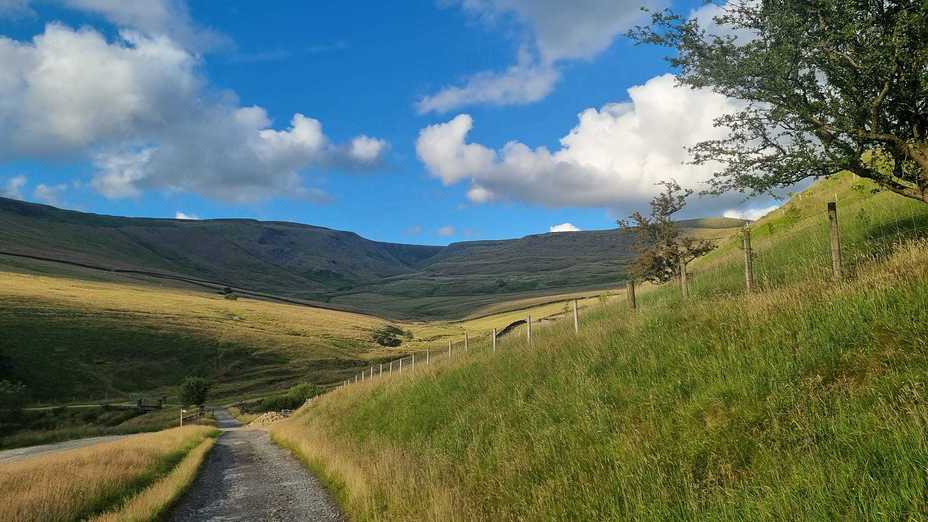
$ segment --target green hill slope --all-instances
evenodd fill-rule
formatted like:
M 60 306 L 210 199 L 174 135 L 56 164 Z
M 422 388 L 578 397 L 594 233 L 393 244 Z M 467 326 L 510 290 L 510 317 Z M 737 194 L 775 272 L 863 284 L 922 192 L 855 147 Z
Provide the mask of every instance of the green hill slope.
M 431 319 L 463 316 L 477 308 L 496 301 L 615 285 L 623 276 L 623 265 L 629 254 L 629 234 L 619 231 L 610 231 L 546 234 L 506 241 L 465 242 L 443 247 L 382 243 L 364 239 L 357 234 L 292 223 L 227 220 L 184 221 L 165 219 L 126 218 L 82 213 L 0 198 L 0 252 L 17 253 L 108 268 L 127 269 L 181 276 L 313 302 L 342 309 L 400 318 Z M 724 238 L 744 222 L 724 219 L 689 222 L 692 233 Z
M 334 487 L 347 510 L 356 520 L 830 520 L 921 519 L 928 516 L 928 409 L 924 387 L 928 373 L 928 278 L 927 207 L 885 193 L 871 194 L 872 186 L 844 176 L 822 182 L 753 226 L 760 291 L 744 296 L 742 254 L 735 239 L 691 266 L 695 296 L 684 303 L 674 285 L 643 291 L 640 312 L 633 315 L 622 302 L 585 316 L 579 336 L 568 322 L 538 330 L 531 348 L 523 340 L 507 339 L 495 354 L 476 342 L 466 357 L 338 390 L 305 407 L 295 418 L 274 428 L 275 437 L 298 452 Z M 849 278 L 842 284 L 830 282 L 825 203 L 837 196 Z

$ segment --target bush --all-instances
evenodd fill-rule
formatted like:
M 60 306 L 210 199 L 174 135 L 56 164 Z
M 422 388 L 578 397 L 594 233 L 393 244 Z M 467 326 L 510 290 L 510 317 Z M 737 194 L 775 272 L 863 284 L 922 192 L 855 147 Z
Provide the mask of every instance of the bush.
M 180 400 L 183 405 L 191 405 L 202 406 L 206 401 L 211 384 L 205 379 L 201 377 L 190 377 L 182 384 L 180 394 Z
M 6 380 L 0 380 L 0 418 L 9 418 L 15 416 L 20 413 L 27 400 L 27 390 L 26 386 L 20 383 Z
M 265 398 L 259 401 L 240 405 L 240 409 L 244 412 L 249 413 L 263 413 L 269 411 L 292 410 L 298 409 L 301 406 L 309 399 L 322 393 L 323 390 L 318 386 L 313 384 L 305 383 L 290 387 L 286 393 Z
M 401 345 L 402 341 L 401 337 L 410 340 L 413 336 L 410 331 L 405 331 L 398 327 L 391 325 L 384 325 L 384 326 L 373 331 L 372 336 L 375 342 L 382 346 L 389 347 L 397 347 Z

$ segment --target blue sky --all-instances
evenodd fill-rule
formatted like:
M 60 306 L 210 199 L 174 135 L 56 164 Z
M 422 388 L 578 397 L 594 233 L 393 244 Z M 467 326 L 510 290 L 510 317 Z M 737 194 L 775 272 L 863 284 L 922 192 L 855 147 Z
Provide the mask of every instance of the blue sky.
M 711 119 L 738 104 L 714 94 L 675 88 L 660 49 L 632 45 L 622 34 L 640 20 L 640 6 L 666 7 L 661 0 L 584 0 L 567 4 L 553 0 L 431 0 L 359 3 L 259 2 L 156 0 L 134 3 L 115 0 L 0 0 L 0 65 L 9 79 L 0 83 L 0 124 L 11 133 L 0 147 L 0 194 L 92 212 L 133 216 L 248 217 L 299 222 L 352 231 L 375 240 L 439 244 L 462 240 L 519 237 L 568 223 L 579 229 L 610 228 L 617 217 L 645 207 L 656 181 L 672 177 L 695 187 L 712 172 L 682 165 L 685 145 L 714 136 Z M 748 215 L 773 203 L 733 197 L 693 202 L 692 215 Z M 673 4 L 674 9 L 699 16 L 706 8 L 695 2 Z

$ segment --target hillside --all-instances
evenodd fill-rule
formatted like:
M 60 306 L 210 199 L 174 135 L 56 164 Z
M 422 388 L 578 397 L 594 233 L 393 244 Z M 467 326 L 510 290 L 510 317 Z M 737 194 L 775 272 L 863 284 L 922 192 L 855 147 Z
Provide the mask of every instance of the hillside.
M 623 265 L 629 257 L 629 233 L 616 230 L 534 235 L 515 240 L 463 242 L 443 247 L 382 243 L 364 239 L 356 234 L 301 224 L 234 219 L 200 221 L 114 217 L 70 211 L 47 206 L 0 198 L 0 252 L 16 253 L 112 269 L 133 270 L 188 278 L 297 299 L 340 309 L 408 319 L 435 319 L 464 316 L 480 307 L 503 300 L 614 286 L 623 278 Z M 744 223 L 740 220 L 716 219 L 685 222 L 690 233 L 725 238 Z
M 475 344 L 468 356 L 336 390 L 302 409 L 294 419 L 274 427 L 275 438 L 295 451 L 333 487 L 353 520 L 826 520 L 921 519 L 927 517 L 928 413 L 922 386 L 928 376 L 928 334 L 928 207 L 888 193 L 872 193 L 873 185 L 845 175 L 821 182 L 753 225 L 758 292 L 744 295 L 743 254 L 735 238 L 691 265 L 693 297 L 684 302 L 676 285 L 642 289 L 639 313 L 632 313 L 622 301 L 584 314 L 579 336 L 567 321 L 538 330 L 531 347 L 522 339 L 506 340 L 494 355 L 487 344 Z M 838 285 L 831 281 L 825 203 L 837 199 L 848 278 Z

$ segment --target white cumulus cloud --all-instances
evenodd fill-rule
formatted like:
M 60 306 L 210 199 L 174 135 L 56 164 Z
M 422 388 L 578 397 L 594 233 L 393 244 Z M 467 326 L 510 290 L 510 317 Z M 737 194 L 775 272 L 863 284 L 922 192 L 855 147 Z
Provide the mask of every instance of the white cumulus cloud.
M 61 197 L 68 187 L 66 184 L 56 184 L 54 185 L 40 184 L 35 187 L 33 194 L 33 198 L 38 201 L 50 205 L 61 206 Z
M 497 200 L 510 200 L 556 207 L 599 207 L 622 211 L 643 206 L 654 194 L 659 181 L 674 179 L 686 187 L 697 187 L 713 173 L 712 165 L 694 166 L 685 163 L 689 156 L 685 148 L 703 140 L 723 137 L 726 130 L 714 127 L 713 119 L 738 109 L 738 103 L 710 91 L 676 87 L 674 76 L 666 74 L 629 89 L 630 102 L 608 104 L 598 109 L 590 108 L 579 114 L 579 123 L 560 140 L 560 148 L 552 151 L 545 147 L 532 148 L 518 141 L 510 141 L 498 150 L 476 143 L 468 143 L 466 138 L 474 123 L 470 115 L 460 115 L 449 121 L 423 128 L 417 142 L 417 154 L 430 173 L 448 185 L 466 180 L 470 183 L 469 198 L 476 203 Z M 710 206 L 717 211 L 734 206 L 731 201 L 721 197 L 709 203 L 698 200 L 692 206 Z
M 525 104 L 540 100 L 551 92 L 560 77 L 557 63 L 571 60 L 592 59 L 609 47 L 618 36 L 644 20 L 643 7 L 658 9 L 668 5 L 668 0 L 576 0 L 569 2 L 561 0 L 453 0 L 448 2 L 493 24 L 511 17 L 525 29 L 516 63 L 505 71 L 481 71 L 464 80 L 463 85 L 445 87 L 435 94 L 424 97 L 416 105 L 420 113 L 433 112 L 442 113 L 477 104 L 500 105 L 514 105 Z
M 194 214 L 188 214 L 181 211 L 177 211 L 175 214 L 175 219 L 180 220 L 198 220 L 201 218 L 200 217 Z
M 449 237 L 454 235 L 456 231 L 453 226 L 447 225 L 449 226 L 444 226 L 440 227 L 437 231 L 438 235 L 445 237 Z
M 198 51 L 206 51 L 217 47 L 229 45 L 230 41 L 226 36 L 216 31 L 198 26 L 192 21 L 186 1 L 180 0 L 47 0 L 43 3 L 58 4 L 66 8 L 99 16 L 120 28 L 131 29 L 149 36 L 166 36 L 190 49 Z M 29 4 L 38 3 L 31 0 L 0 0 L 0 16 L 12 16 L 35 13 Z
M 21 200 L 23 199 L 22 189 L 28 181 L 25 175 L 18 175 L 6 180 L 0 188 L 0 197 L 3 197 Z
M 323 201 L 329 198 L 322 190 L 305 186 L 302 172 L 315 168 L 365 169 L 377 165 L 387 143 L 364 135 L 346 144 L 331 143 L 318 120 L 296 113 L 287 128 L 277 129 L 262 107 L 240 107 L 233 92 L 215 92 L 201 74 L 201 59 L 167 36 L 148 36 L 140 32 L 122 31 L 112 42 L 93 29 L 74 30 L 59 24 L 50 24 L 29 43 L 0 37 L 0 116 L 9 138 L 0 142 L 0 161 L 41 156 L 92 157 L 97 172 L 90 185 L 110 198 L 135 197 L 147 190 L 196 193 L 213 198 L 242 202 L 281 196 Z M 62 96 L 62 86 L 67 85 L 67 96 Z
M 728 218 L 743 219 L 753 221 L 761 218 L 780 207 L 778 203 L 777 205 L 758 207 L 750 207 L 742 209 L 729 209 L 724 212 L 723 216 Z
M 552 225 L 549 229 L 549 232 L 555 233 L 564 232 L 576 232 L 582 230 L 574 225 L 568 222 L 569 223 L 564 223 L 556 225 Z
M 517 105 L 531 103 L 542 99 L 552 91 L 561 76 L 554 66 L 536 64 L 527 59 L 502 72 L 485 71 L 476 74 L 467 79 L 463 85 L 447 87 L 435 94 L 423 98 L 416 105 L 419 114 L 428 112 L 445 113 L 471 104 L 501 105 Z

